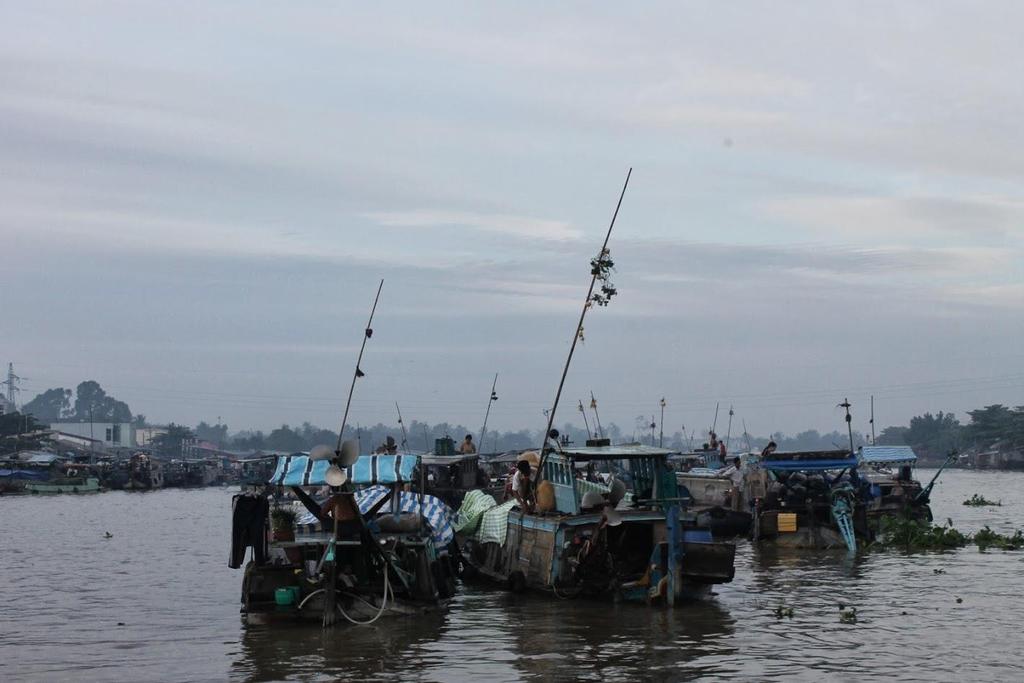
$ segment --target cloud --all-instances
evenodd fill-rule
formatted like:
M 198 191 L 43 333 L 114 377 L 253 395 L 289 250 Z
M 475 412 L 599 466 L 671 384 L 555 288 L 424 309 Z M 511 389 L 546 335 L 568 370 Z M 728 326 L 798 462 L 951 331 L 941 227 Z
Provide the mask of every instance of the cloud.
M 541 219 L 511 215 L 478 213 L 463 211 L 444 211 L 424 209 L 400 212 L 369 212 L 364 215 L 384 227 L 405 228 L 460 228 L 478 231 L 499 233 L 527 239 L 536 239 L 562 241 L 579 239 L 583 233 L 565 221 Z
M 811 196 L 765 200 L 761 206 L 771 216 L 804 227 L 817 236 L 834 235 L 845 241 L 875 240 L 882 239 L 889 243 L 910 240 L 947 238 L 951 235 L 972 239 L 989 239 L 1024 235 L 1024 202 L 1008 198 L 992 197 L 966 197 L 962 198 L 918 196 L 900 197 L 872 196 Z

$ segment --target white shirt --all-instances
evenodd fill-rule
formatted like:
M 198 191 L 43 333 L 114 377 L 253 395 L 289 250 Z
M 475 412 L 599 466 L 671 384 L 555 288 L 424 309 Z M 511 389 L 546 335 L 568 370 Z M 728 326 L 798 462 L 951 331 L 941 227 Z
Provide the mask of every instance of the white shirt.
M 524 479 L 522 472 L 518 470 L 513 474 L 512 480 L 511 487 L 512 492 L 517 493 L 521 493 L 522 491 Z

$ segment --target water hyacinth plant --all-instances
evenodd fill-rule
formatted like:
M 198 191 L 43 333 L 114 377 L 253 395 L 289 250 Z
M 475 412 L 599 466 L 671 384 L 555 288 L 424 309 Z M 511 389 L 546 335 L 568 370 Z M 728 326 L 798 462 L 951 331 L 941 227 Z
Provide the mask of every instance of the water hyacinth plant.
M 964 547 L 970 540 L 969 536 L 965 535 L 953 527 L 951 519 L 944 525 L 935 525 L 923 520 L 886 516 L 880 521 L 880 532 L 876 544 L 881 547 L 890 548 L 902 548 L 907 551 L 916 550 L 939 550 Z
M 973 538 L 979 549 L 982 553 L 989 548 L 995 548 L 1005 550 L 1019 550 L 1024 548 L 1024 533 L 1019 529 L 1011 536 L 1000 534 L 992 530 L 986 525 L 983 529 L 976 533 Z
M 971 496 L 971 498 L 964 501 L 962 505 L 969 506 L 973 506 L 977 507 L 984 506 L 1001 506 L 1001 501 L 991 501 L 976 493 Z

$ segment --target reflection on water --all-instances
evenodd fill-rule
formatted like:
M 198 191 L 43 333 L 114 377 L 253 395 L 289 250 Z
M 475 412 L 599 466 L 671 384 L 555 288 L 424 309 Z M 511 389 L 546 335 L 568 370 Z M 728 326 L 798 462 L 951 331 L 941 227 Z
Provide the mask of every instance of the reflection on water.
M 241 572 L 226 567 L 229 540 L 230 490 L 210 489 L 145 493 L 114 492 L 82 497 L 0 498 L 3 531 L 0 570 L 5 606 L 0 612 L 0 651 L 3 679 L 152 680 L 467 680 L 507 681 L 557 679 L 604 680 L 673 680 L 742 678 L 794 680 L 853 679 L 880 676 L 898 680 L 1021 679 L 1024 675 L 1017 663 L 1023 553 L 962 551 L 910 555 L 877 552 L 848 557 L 844 551 L 814 553 L 739 544 L 735 582 L 717 588 L 717 597 L 672 611 L 491 591 L 479 586 L 465 586 L 449 608 L 414 619 L 384 620 L 372 626 L 324 631 L 315 625 L 289 628 L 244 627 L 238 615 Z M 936 520 L 952 518 L 960 529 L 973 532 L 985 524 L 1004 532 L 1024 525 L 1023 473 L 945 473 L 933 496 Z M 971 508 L 959 504 L 975 491 L 1003 501 L 1003 507 Z M 858 624 L 839 623 L 839 605 L 857 607 Z M 773 612 L 779 604 L 793 607 L 793 618 L 777 619 Z

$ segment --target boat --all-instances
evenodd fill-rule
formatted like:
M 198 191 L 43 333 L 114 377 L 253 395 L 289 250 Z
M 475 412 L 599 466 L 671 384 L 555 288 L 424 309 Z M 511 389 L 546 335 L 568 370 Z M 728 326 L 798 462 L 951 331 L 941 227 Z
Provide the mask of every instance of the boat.
M 476 454 L 456 454 L 450 455 L 426 454 L 421 457 L 421 465 L 424 469 L 426 492 L 440 499 L 453 508 L 459 508 L 466 492 L 489 484 L 489 477 L 480 465 L 480 456 Z
M 123 485 L 124 490 L 151 490 L 163 487 L 163 471 L 160 461 L 144 453 L 137 453 L 131 456 L 127 464 L 127 479 Z
M 872 497 L 867 506 L 867 516 L 870 523 L 876 527 L 881 518 L 887 516 L 896 516 L 931 522 L 933 518 L 930 506 L 930 494 L 939 475 L 956 457 L 952 455 L 939 469 L 928 484 L 924 486 L 915 478 L 913 470 L 919 458 L 910 446 L 860 446 L 858 453 L 859 464 L 864 477 L 871 483 Z
M 23 487 L 26 493 L 43 495 L 99 493 L 103 490 L 97 477 L 84 474 L 80 476 L 78 472 L 71 470 L 65 476 L 53 477 L 46 481 L 26 481 Z
M 460 551 L 469 574 L 502 583 L 512 590 L 535 589 L 564 597 L 584 596 L 671 606 L 680 600 L 708 596 L 713 585 L 733 580 L 735 547 L 732 543 L 714 541 L 709 530 L 697 527 L 696 519 L 683 509 L 672 471 L 666 466 L 670 450 L 640 445 L 564 448 L 548 454 L 542 464 L 538 500 L 545 485 L 550 486 L 550 510 L 533 512 L 521 511 L 512 500 L 479 513 L 477 523 L 466 524 L 466 510 L 460 510 L 456 525 L 460 530 Z M 617 462 L 631 473 L 629 484 L 613 479 L 611 487 L 578 478 L 579 464 Z
M 871 497 L 871 483 L 858 473 L 859 460 L 855 454 L 847 450 L 776 452 L 760 459 L 760 466 L 769 473 L 772 481 L 764 498 L 756 500 L 754 506 L 753 535 L 754 541 L 770 541 L 782 547 L 824 549 L 845 547 L 850 553 L 855 552 L 859 544 L 869 543 L 875 536 L 867 521 L 868 502 Z
M 290 534 L 276 535 L 277 540 L 266 541 L 271 508 L 267 490 L 236 495 L 233 500 L 234 532 L 231 566 L 238 567 L 247 547 L 252 547 L 252 559 L 245 564 L 242 592 L 242 617 L 247 624 L 259 624 L 314 620 L 326 625 L 341 620 L 355 624 L 369 624 L 384 616 L 413 615 L 445 606 L 456 589 L 455 566 L 448 549 L 454 538 L 451 510 L 437 498 L 410 489 L 423 480 L 419 455 L 363 455 L 344 468 L 343 483 L 331 478 L 332 462 L 298 454 L 280 457 L 268 485 L 288 488 L 306 510 L 306 519 L 298 518 Z M 317 502 L 305 489 L 316 489 L 335 484 L 328 500 Z
M 687 508 L 697 516 L 700 523 L 710 529 L 714 538 L 729 538 L 749 535 L 753 524 L 752 503 L 756 500 L 765 496 L 768 477 L 759 464 L 757 454 L 753 453 L 738 454 L 743 472 L 743 482 L 741 490 L 737 492 L 718 451 L 673 454 L 670 458 L 670 463 L 677 468 L 676 479 L 682 495 L 691 497 Z

